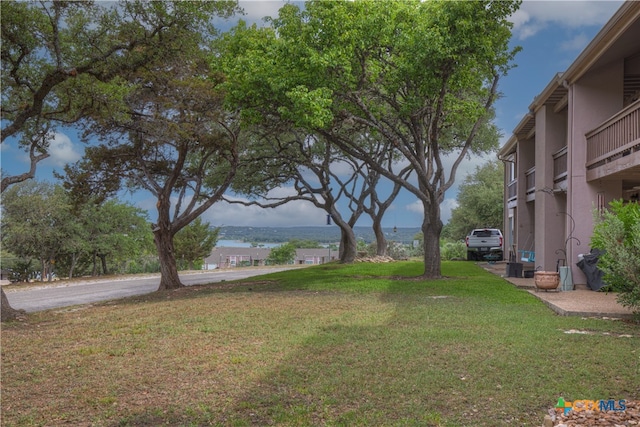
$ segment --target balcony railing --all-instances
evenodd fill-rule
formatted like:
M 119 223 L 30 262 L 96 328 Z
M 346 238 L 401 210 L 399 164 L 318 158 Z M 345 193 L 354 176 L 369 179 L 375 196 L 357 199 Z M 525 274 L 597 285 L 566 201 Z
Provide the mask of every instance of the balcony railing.
M 595 129 L 586 134 L 587 144 L 587 169 L 592 169 L 636 150 L 640 150 L 640 99 L 622 110 Z
M 533 167 L 525 172 L 525 179 L 526 189 L 527 201 L 531 201 L 531 200 L 535 199 L 535 167 Z
M 517 197 L 517 179 L 510 182 L 507 187 L 507 199 L 508 201 L 515 200 Z
M 565 146 L 552 155 L 553 160 L 554 178 L 554 183 L 556 183 L 565 180 L 567 177 L 567 147 Z

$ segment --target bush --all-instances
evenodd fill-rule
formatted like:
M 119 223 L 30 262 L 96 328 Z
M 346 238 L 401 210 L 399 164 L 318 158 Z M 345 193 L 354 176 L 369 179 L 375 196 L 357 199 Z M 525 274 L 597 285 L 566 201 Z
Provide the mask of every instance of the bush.
M 290 243 L 285 244 L 280 246 L 272 249 L 266 260 L 268 265 L 278 265 L 293 264 L 295 260 L 296 252 L 295 246 Z
M 401 243 L 397 242 L 389 241 L 387 244 L 387 255 L 395 260 L 403 260 L 408 259 L 409 255 L 408 251 L 406 246 Z
M 441 259 L 443 260 L 466 259 L 466 244 L 461 241 L 441 241 L 440 249 L 441 251 Z
M 595 213 L 595 225 L 591 243 L 592 247 L 605 251 L 598 261 L 598 266 L 604 273 L 603 280 L 609 287 L 608 289 L 619 292 L 618 301 L 623 305 L 629 307 L 635 312 L 640 314 L 640 261 L 640 210 L 640 206 L 636 203 L 625 203 L 620 200 L 609 203 L 611 208 L 600 215 Z
M 15 282 L 27 282 L 34 271 L 34 267 L 32 265 L 32 260 L 20 259 L 15 259 L 7 269 L 10 273 L 10 281 Z

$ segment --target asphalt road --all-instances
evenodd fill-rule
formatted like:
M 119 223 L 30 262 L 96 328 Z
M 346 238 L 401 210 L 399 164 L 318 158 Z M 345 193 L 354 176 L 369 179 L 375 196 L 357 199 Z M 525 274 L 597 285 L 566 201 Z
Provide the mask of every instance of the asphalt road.
M 120 279 L 89 279 L 85 281 L 75 281 L 66 283 L 63 281 L 32 287 L 5 289 L 6 295 L 12 307 L 30 312 L 42 311 L 50 309 L 110 300 L 153 292 L 157 290 L 159 283 L 159 275 L 138 277 L 133 276 Z M 186 285 L 204 284 L 235 280 L 289 269 L 298 267 L 251 267 L 223 270 L 217 270 L 187 274 L 180 274 L 181 282 Z

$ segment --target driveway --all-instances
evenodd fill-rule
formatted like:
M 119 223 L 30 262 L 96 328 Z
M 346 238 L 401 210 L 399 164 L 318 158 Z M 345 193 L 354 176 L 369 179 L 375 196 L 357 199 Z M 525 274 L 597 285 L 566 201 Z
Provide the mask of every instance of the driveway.
M 13 308 L 33 312 L 56 308 L 97 302 L 150 293 L 156 291 L 159 285 L 159 274 L 154 275 L 128 276 L 122 278 L 90 279 L 83 281 L 74 280 L 69 282 L 61 281 L 50 283 L 44 283 L 40 286 L 31 286 L 23 288 L 15 287 L 9 289 L 5 288 L 6 295 Z M 180 274 L 181 282 L 187 286 L 191 285 L 204 284 L 235 280 L 296 268 L 300 266 L 286 266 L 284 267 L 259 267 L 239 268 Z

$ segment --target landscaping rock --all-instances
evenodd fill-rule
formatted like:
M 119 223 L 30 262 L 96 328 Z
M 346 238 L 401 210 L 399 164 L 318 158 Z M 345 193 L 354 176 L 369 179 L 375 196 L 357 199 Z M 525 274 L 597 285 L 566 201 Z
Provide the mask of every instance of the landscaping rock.
M 553 427 L 598 427 L 602 426 L 615 427 L 631 427 L 640 426 L 640 401 L 625 401 L 626 408 L 622 411 L 593 411 L 589 410 L 583 411 L 571 411 L 567 414 L 559 414 L 555 416 Z M 543 426 L 548 426 L 548 416 L 546 416 Z
M 387 256 L 368 256 L 360 257 L 360 256 L 356 258 L 355 262 L 359 262 L 378 263 L 387 263 L 396 261 L 392 258 Z

